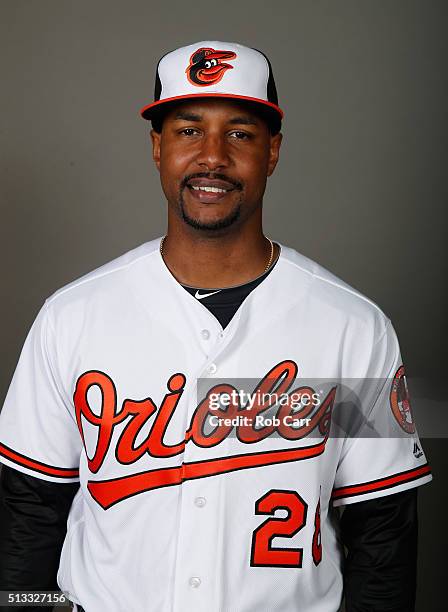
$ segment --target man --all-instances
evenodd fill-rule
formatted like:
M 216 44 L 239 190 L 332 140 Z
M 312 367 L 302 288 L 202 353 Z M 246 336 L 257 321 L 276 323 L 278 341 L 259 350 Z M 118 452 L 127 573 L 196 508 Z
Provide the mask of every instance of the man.
M 154 101 L 141 111 L 152 123 L 153 155 L 168 204 L 168 231 L 57 291 L 45 301 L 27 338 L 0 417 L 0 459 L 4 463 L 2 478 L 0 590 L 49 589 L 60 587 L 80 611 L 93 612 L 235 611 L 242 612 L 337 612 L 344 593 L 348 612 L 414 610 L 416 542 L 416 487 L 432 479 L 413 422 L 398 341 L 390 320 L 373 302 L 297 251 L 265 237 L 262 230 L 262 202 L 267 180 L 279 160 L 281 116 L 271 65 L 263 53 L 234 43 L 207 41 L 186 46 L 164 55 L 157 67 Z

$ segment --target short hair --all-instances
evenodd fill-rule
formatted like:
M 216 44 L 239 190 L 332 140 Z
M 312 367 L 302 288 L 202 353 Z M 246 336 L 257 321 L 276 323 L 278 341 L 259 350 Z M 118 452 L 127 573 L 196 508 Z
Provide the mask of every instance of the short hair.
M 269 130 L 272 136 L 276 135 L 281 129 L 282 121 L 278 112 L 266 105 L 266 106 L 255 102 L 243 100 L 232 100 L 232 102 L 239 104 L 245 109 L 252 113 L 267 124 Z M 167 113 L 177 102 L 167 102 L 154 111 L 151 121 L 152 127 L 154 131 L 160 134 L 162 130 L 163 122 L 164 118 Z

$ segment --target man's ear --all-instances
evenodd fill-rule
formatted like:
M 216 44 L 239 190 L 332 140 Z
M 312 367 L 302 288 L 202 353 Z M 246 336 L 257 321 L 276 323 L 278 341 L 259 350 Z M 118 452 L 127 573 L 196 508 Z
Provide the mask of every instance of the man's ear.
M 154 129 L 150 129 L 150 133 L 152 141 L 152 145 L 153 153 L 152 151 L 153 159 L 159 171 L 160 169 L 160 148 L 161 134 L 157 133 Z
M 268 171 L 267 176 L 271 176 L 274 171 L 278 161 L 280 148 L 283 136 L 280 132 L 275 135 L 270 137 L 270 148 L 268 166 Z

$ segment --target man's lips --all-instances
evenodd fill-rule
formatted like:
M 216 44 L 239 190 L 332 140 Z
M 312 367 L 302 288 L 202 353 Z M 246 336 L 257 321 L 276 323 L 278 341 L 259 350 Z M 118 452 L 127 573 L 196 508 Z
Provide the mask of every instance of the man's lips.
M 210 179 L 204 178 L 198 177 L 200 178 L 194 178 L 187 182 L 187 186 L 192 187 L 215 187 L 221 189 L 228 190 L 232 190 L 235 188 L 234 184 L 224 180 L 216 179 Z
M 189 192 L 195 200 L 204 203 L 213 203 L 221 200 L 228 196 L 228 194 L 236 190 L 236 186 L 227 181 L 216 179 L 195 178 L 190 180 L 187 184 L 187 187 Z

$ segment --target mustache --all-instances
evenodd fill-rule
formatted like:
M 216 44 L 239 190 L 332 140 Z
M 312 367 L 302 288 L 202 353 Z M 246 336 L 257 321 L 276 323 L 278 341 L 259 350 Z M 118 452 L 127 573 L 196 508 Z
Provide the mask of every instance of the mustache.
M 181 189 L 184 189 L 189 181 L 195 178 L 205 178 L 211 180 L 221 180 L 226 181 L 232 184 L 235 189 L 242 190 L 243 186 L 242 183 L 223 174 L 215 173 L 202 172 L 200 173 L 196 173 L 185 176 L 181 183 Z

